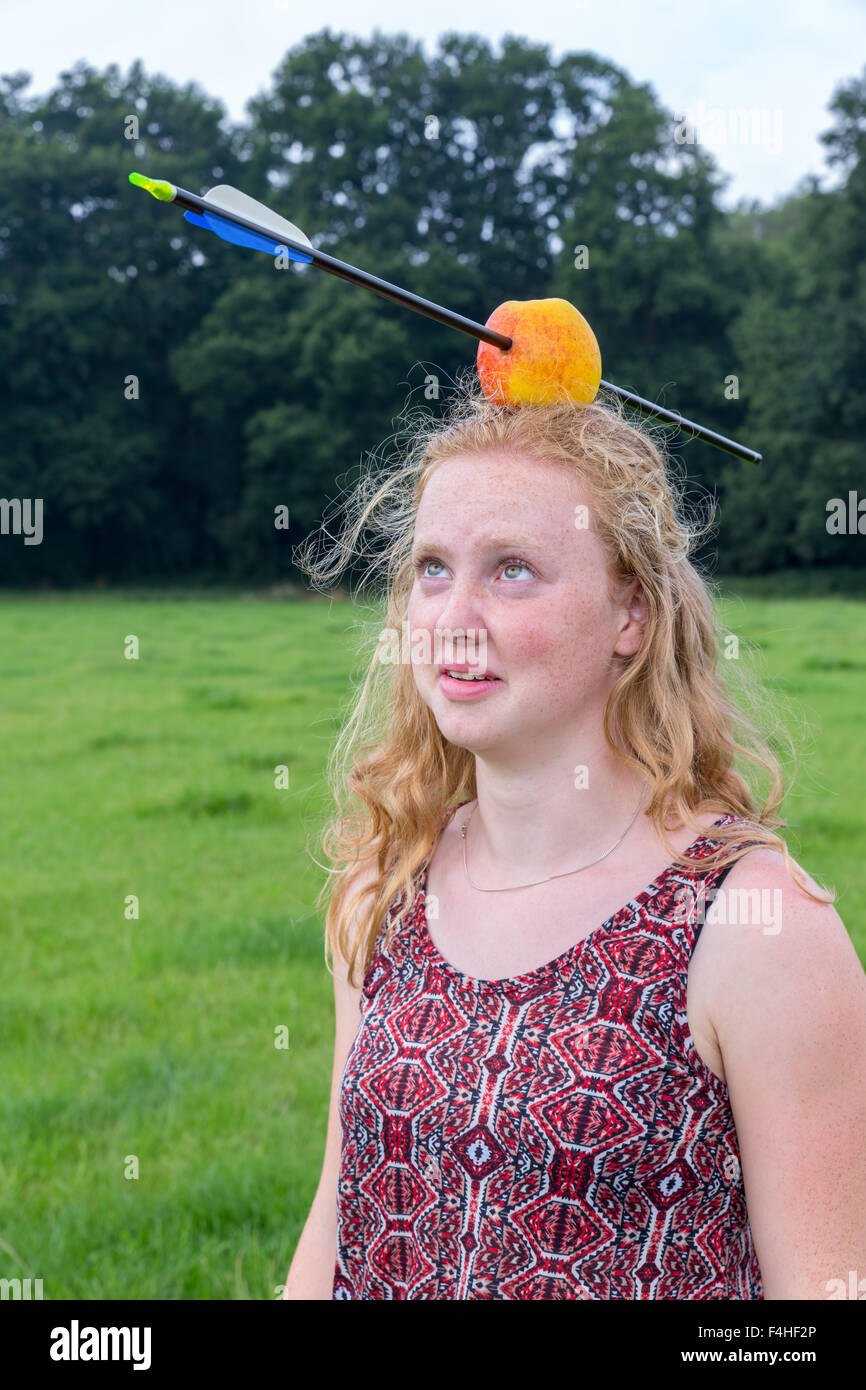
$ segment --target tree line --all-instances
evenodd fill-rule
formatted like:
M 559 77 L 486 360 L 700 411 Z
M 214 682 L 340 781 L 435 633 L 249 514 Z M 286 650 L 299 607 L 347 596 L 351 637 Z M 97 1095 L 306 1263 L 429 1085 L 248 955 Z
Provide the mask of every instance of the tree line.
M 431 57 L 406 34 L 361 39 L 324 29 L 290 50 L 240 123 L 196 84 L 180 86 L 133 63 L 127 74 L 78 63 L 44 96 L 29 96 L 26 72 L 0 76 L 0 582 L 9 587 L 132 582 L 267 582 L 294 578 L 290 550 L 319 520 L 371 450 L 379 450 L 409 400 L 438 410 L 475 351 L 472 340 L 306 265 L 278 272 L 267 256 L 227 246 L 127 183 L 133 168 L 201 193 L 218 183 L 233 183 L 301 226 L 316 246 L 481 321 L 503 300 L 562 296 L 579 306 L 600 338 L 604 376 L 764 452 L 758 467 L 677 435 L 669 443 L 698 506 L 708 491 L 720 502 L 718 531 L 706 543 L 720 573 L 864 567 L 866 476 L 863 465 L 866 286 L 862 255 L 866 222 L 866 69 L 835 92 L 823 141 L 838 186 L 826 191 L 811 177 L 776 207 L 719 207 L 725 177 L 700 142 L 676 139 L 676 116 L 623 70 L 593 53 L 552 58 L 549 47 L 509 36 L 496 51 L 478 35 L 446 34 Z M 25 499 L 42 499 L 40 542 L 18 524 Z

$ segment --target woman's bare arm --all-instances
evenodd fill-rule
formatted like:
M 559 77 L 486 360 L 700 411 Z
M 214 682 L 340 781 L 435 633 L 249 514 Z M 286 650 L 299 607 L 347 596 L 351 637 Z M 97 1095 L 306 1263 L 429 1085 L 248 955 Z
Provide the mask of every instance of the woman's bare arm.
M 813 901 L 792 882 L 780 853 L 758 849 L 737 862 L 725 882 L 726 905 L 733 906 L 735 890 L 740 890 L 739 905 L 747 904 L 745 894 L 763 889 L 781 909 L 776 920 L 731 922 L 731 913 L 711 924 L 715 968 L 710 1011 L 721 1050 L 738 1139 L 748 1211 L 767 1300 L 863 1297 L 850 1286 L 866 1279 L 866 975 L 836 908 Z
M 340 1083 L 349 1053 L 360 1023 L 361 985 L 349 985 L 347 964 L 336 949 L 333 954 L 335 1022 L 335 1042 L 326 1146 L 319 1184 L 289 1270 L 284 1293 L 284 1300 L 331 1300 L 336 1259 L 337 1217 L 337 1192 L 342 1140 L 339 1107 Z M 357 884 L 366 884 L 374 874 L 374 867 L 369 865 L 358 871 Z

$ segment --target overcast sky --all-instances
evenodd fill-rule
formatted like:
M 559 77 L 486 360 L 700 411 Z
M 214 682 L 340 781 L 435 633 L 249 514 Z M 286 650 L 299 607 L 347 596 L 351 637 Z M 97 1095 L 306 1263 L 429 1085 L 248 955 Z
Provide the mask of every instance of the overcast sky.
M 385 33 L 408 32 L 432 52 L 438 35 L 449 30 L 481 34 L 496 45 L 506 33 L 549 44 L 554 55 L 590 50 L 624 68 L 633 80 L 650 83 L 662 105 L 675 115 L 684 115 L 732 179 L 721 201 L 728 207 L 744 197 L 771 204 L 793 189 L 806 173 L 816 173 L 827 187 L 837 180 L 827 172 L 818 136 L 830 123 L 826 107 L 836 85 L 859 74 L 866 61 L 866 0 L 581 0 L 439 0 L 411 5 L 397 0 L 193 0 L 0 0 L 0 73 L 25 70 L 33 74 L 32 92 L 43 93 L 81 57 L 100 69 L 115 61 L 124 71 L 139 57 L 149 72 L 162 72 L 181 84 L 192 79 L 225 104 L 231 117 L 241 119 L 247 99 L 263 90 L 286 50 L 323 27 L 369 38 L 375 28 Z M 757 113 L 742 124 L 737 111 Z

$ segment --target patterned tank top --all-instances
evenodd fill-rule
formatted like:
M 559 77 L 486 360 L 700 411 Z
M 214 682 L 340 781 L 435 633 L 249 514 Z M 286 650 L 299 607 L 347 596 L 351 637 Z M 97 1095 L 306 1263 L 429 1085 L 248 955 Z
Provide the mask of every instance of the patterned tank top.
M 344 1068 L 339 1099 L 342 1135 L 337 1204 L 337 1252 L 332 1294 L 334 1299 L 693 1300 L 763 1299 L 763 1285 L 747 1213 L 737 1138 L 727 1087 L 700 1059 L 687 1020 L 688 966 L 706 911 L 729 867 L 708 871 L 670 866 L 642 892 L 558 958 L 513 979 L 480 980 L 467 976 L 445 961 L 431 939 L 426 918 L 427 858 L 412 905 L 383 950 L 384 931 L 403 905 L 402 893 L 390 907 L 362 986 L 360 1024 Z M 719 846 L 705 831 L 687 852 L 703 858 Z M 713 828 L 738 819 L 728 813 Z

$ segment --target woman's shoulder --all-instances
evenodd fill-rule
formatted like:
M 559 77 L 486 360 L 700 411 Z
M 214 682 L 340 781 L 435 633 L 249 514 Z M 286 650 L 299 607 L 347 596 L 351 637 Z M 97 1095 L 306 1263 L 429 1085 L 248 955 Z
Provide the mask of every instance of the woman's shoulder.
M 783 891 L 787 900 L 795 894 L 809 902 L 815 901 L 802 888 L 803 883 L 814 894 L 825 898 L 826 892 L 794 857 L 786 844 L 780 845 L 767 844 L 755 839 L 755 835 L 761 832 L 759 821 L 731 813 L 724 817 L 723 828 L 730 829 L 732 842 L 743 847 L 743 852 L 731 866 L 726 877 L 726 887 L 741 887 L 749 883 L 757 888 Z M 710 827 L 723 818 L 710 816 Z
M 841 953 L 844 958 L 853 950 L 849 934 L 828 893 L 788 851 L 787 860 L 782 849 L 758 843 L 748 849 L 728 868 L 713 900 L 704 931 L 704 949 L 711 952 L 717 981 L 728 980 L 741 996 L 746 981 L 755 986 L 779 975 L 820 973 Z M 746 822 L 742 839 L 747 842 L 749 825 L 754 830 L 755 822 Z

